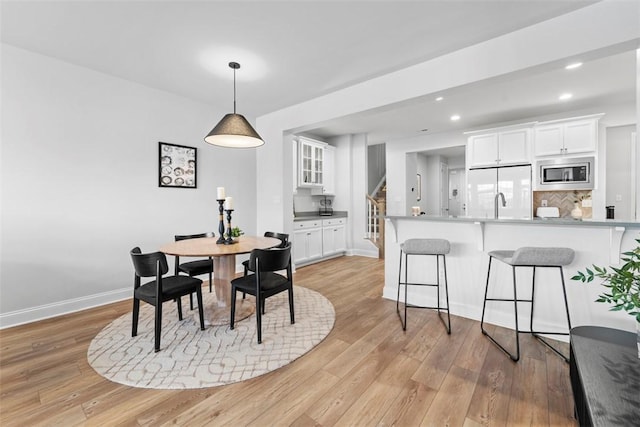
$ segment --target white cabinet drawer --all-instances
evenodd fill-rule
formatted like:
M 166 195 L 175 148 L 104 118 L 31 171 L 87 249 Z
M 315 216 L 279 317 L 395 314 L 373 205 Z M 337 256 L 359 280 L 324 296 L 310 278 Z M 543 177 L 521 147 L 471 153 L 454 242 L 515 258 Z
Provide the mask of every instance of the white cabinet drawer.
M 295 221 L 294 224 L 294 230 L 317 228 L 322 227 L 322 221 L 320 220 L 310 220 L 306 221 Z
M 323 219 L 322 222 L 322 226 L 325 227 L 339 225 L 344 225 L 346 222 L 346 218 L 333 218 L 331 219 Z

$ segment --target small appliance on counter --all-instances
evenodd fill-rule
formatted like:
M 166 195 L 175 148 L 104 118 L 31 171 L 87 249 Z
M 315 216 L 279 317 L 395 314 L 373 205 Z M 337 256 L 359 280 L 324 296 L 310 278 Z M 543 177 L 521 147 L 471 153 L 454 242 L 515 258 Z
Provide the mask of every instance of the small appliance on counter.
M 332 199 L 326 197 L 325 195 L 320 201 L 319 214 L 321 216 L 333 216 Z
M 543 218 L 559 218 L 559 208 L 557 207 L 538 207 L 536 210 L 536 217 Z

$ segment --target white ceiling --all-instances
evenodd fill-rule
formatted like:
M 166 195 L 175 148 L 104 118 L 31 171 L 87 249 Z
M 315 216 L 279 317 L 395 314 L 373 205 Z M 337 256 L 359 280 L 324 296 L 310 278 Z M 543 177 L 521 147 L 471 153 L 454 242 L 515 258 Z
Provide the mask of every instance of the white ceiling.
M 0 12 L 0 34 L 2 42 L 125 79 L 201 101 L 225 111 L 232 109 L 233 73 L 227 64 L 235 60 L 243 66 L 237 73 L 238 112 L 252 118 L 367 80 L 583 7 L 595 2 L 574 0 L 470 1 L 290 1 L 286 2 L 208 1 L 2 1 Z M 559 112 L 594 103 L 633 102 L 635 90 L 635 58 L 631 53 L 589 62 L 571 74 L 562 69 L 543 70 L 445 92 L 443 102 L 422 99 L 325 124 L 314 132 L 322 137 L 343 133 L 368 132 L 370 142 L 383 141 L 389 137 L 408 136 L 427 128 L 432 132 L 513 120 L 537 114 Z M 576 92 L 571 104 L 557 104 L 558 90 Z M 448 118 L 454 112 L 464 117 L 459 123 L 452 125 Z

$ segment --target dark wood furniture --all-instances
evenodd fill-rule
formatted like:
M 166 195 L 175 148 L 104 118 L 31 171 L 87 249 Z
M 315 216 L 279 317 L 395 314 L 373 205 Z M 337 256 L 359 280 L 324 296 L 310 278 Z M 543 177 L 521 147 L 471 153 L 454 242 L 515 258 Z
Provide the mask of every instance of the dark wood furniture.
M 637 425 L 640 421 L 640 361 L 637 348 L 637 334 L 612 328 L 589 326 L 583 326 L 570 329 L 570 375 L 575 403 L 575 412 L 580 426 L 590 426 Z

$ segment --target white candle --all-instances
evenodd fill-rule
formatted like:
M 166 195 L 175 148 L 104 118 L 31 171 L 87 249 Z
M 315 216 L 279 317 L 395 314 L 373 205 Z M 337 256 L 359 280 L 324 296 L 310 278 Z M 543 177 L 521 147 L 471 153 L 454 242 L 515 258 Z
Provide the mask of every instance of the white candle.
M 223 187 L 217 187 L 217 198 L 218 200 L 222 200 L 225 199 L 225 188 Z
M 228 210 L 232 210 L 233 208 L 233 198 L 231 197 L 226 197 L 225 202 L 225 209 Z

